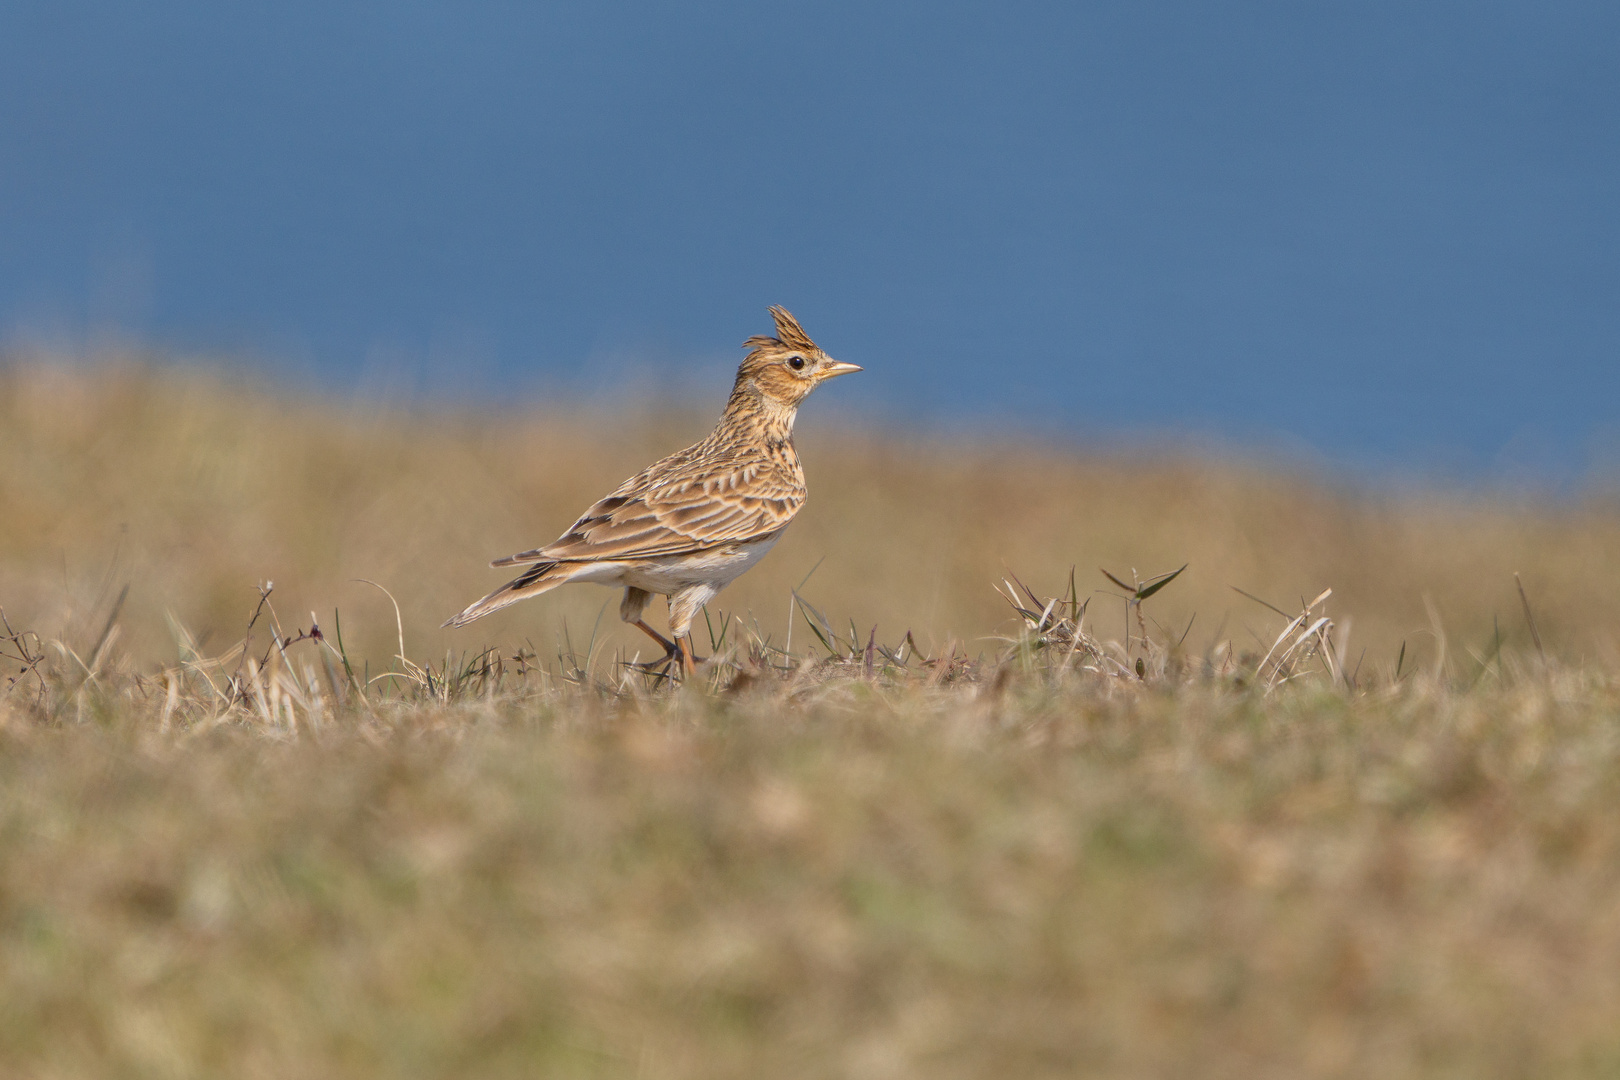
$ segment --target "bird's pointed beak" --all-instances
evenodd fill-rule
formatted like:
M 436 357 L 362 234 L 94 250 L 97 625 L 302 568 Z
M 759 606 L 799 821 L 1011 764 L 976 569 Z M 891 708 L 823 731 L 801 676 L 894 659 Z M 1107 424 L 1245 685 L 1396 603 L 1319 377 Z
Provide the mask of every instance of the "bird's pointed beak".
M 820 370 L 821 379 L 827 379 L 851 373 L 862 371 L 862 367 L 857 365 L 829 359 L 825 366 Z

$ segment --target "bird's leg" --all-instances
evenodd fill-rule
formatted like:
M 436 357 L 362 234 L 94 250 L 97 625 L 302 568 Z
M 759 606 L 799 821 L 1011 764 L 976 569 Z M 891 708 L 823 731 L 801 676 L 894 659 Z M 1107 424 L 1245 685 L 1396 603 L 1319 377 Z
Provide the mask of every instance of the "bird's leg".
M 665 660 L 674 656 L 678 650 L 677 644 L 666 638 L 651 627 L 644 620 L 638 619 L 632 624 L 647 634 L 665 649 Z
M 676 643 L 684 675 L 691 675 L 702 658 L 696 657 L 692 642 L 691 629 L 693 619 L 704 603 L 715 595 L 717 588 L 711 585 L 697 584 L 678 588 L 669 595 L 669 625 L 672 637 Z
M 675 638 L 682 669 L 683 678 L 694 675 L 698 659 L 695 655 L 691 644 L 690 633 Z

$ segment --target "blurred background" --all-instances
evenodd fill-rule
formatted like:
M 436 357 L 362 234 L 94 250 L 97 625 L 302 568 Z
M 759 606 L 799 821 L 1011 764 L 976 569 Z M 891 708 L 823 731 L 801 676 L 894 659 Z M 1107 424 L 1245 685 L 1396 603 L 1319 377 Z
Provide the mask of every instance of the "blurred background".
M 1079 568 L 1194 569 L 1163 597 L 1165 619 L 1222 625 L 1236 584 L 1288 605 L 1333 585 L 1378 650 L 1436 633 L 1430 606 L 1476 639 L 1518 611 L 1510 575 L 1521 570 L 1572 651 L 1613 648 L 1620 451 L 1620 8 L 1605 3 L 862 4 L 215 4 L 57 1 L 0 5 L 0 340 L 7 398 L 0 406 L 0 604 L 45 631 L 98 622 L 123 584 L 135 653 L 173 650 L 166 615 L 217 641 L 241 630 L 261 580 L 274 579 L 294 618 L 361 601 L 351 578 L 374 577 L 399 595 L 418 649 L 484 643 L 442 636 L 437 621 L 499 582 L 483 561 L 548 540 L 623 475 L 703 434 L 768 303 L 788 305 L 831 354 L 867 367 L 812 399 L 800 428 L 813 497 L 787 542 L 721 600 L 783 634 L 788 590 L 825 558 L 805 594 L 862 624 L 976 641 L 996 631 L 1002 565 L 1054 592 Z M 595 622 L 607 593 L 579 589 L 502 615 L 486 633 L 541 645 Z M 369 645 L 386 660 L 392 611 L 378 608 Z

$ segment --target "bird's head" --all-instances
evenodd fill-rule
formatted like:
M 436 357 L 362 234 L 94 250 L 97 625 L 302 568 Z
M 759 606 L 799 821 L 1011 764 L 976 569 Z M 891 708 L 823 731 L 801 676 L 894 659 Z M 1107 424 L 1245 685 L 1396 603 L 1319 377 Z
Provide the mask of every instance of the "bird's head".
M 862 370 L 859 366 L 834 360 L 812 342 L 790 312 L 779 306 L 769 308 L 776 326 L 777 336 L 753 336 L 744 343 L 750 350 L 739 368 L 736 383 L 736 390 L 750 389 L 768 402 L 789 409 L 796 408 L 816 386 L 830 378 Z

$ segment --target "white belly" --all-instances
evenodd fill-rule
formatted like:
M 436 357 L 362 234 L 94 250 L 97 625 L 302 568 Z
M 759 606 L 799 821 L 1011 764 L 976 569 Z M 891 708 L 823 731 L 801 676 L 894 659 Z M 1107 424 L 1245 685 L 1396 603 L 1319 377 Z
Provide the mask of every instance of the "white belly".
M 638 560 L 634 563 L 606 561 L 585 566 L 569 577 L 571 581 L 639 588 L 657 594 L 668 595 L 691 585 L 707 585 L 717 592 L 760 560 L 774 545 L 779 537 L 774 536 L 768 539 L 745 544 L 731 544 L 696 553 Z

